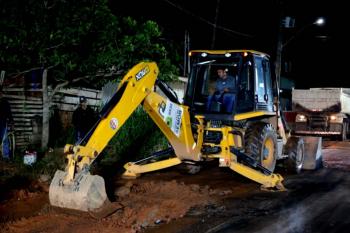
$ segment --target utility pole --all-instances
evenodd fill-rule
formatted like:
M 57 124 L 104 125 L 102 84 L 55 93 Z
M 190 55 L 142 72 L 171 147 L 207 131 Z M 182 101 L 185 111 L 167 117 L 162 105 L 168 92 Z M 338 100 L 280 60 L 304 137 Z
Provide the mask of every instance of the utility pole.
M 189 33 L 186 29 L 185 31 L 184 40 L 184 59 L 183 74 L 184 78 L 187 74 L 189 65 L 188 51 L 189 53 Z
M 280 75 L 281 77 L 281 65 L 282 59 L 283 41 L 282 31 L 282 27 L 280 24 L 279 29 L 277 41 L 276 61 L 275 65 L 276 81 L 278 86 L 276 87 L 279 89 L 280 82 L 281 80 Z
M 277 88 L 278 92 L 279 92 L 281 77 L 280 79 L 281 73 L 281 65 L 282 59 L 283 41 L 283 34 L 282 36 L 283 31 L 283 27 L 282 18 L 283 20 L 282 6 L 278 6 L 280 7 L 280 13 L 278 25 L 278 30 L 277 43 L 276 54 L 275 69 Z M 279 102 L 279 93 L 277 93 L 277 96 Z
M 189 52 L 191 47 L 190 40 L 190 36 L 188 31 L 187 34 L 187 68 L 186 72 L 187 70 L 187 75 L 189 74 L 191 65 L 190 64 Z
M 213 33 L 211 47 L 211 49 L 214 49 L 215 47 L 216 35 L 216 31 L 218 19 L 219 13 L 220 4 L 220 0 L 217 0 L 216 8 L 215 19 L 214 18 Z
M 276 85 L 277 92 L 276 95 L 276 115 L 278 116 L 276 119 L 277 130 L 283 130 L 283 127 L 279 127 L 281 122 L 279 108 L 280 110 L 280 95 L 281 67 L 282 58 L 283 42 L 283 34 L 282 36 L 283 30 L 282 20 L 283 18 L 283 12 L 282 1 L 278 1 L 279 7 L 278 5 L 280 12 L 278 22 L 278 32 L 277 39 L 276 58 L 275 65 Z M 283 134 L 285 133 L 284 131 Z
M 184 59 L 183 72 L 183 76 L 187 75 L 186 74 L 187 60 L 187 55 L 188 57 L 187 52 L 187 32 L 185 29 L 184 40 Z

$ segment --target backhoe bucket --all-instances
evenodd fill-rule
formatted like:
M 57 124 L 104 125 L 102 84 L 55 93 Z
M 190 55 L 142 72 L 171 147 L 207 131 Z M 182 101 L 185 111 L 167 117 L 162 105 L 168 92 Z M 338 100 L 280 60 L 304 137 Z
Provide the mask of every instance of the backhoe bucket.
M 302 168 L 306 170 L 315 170 L 321 167 L 322 167 L 322 137 L 303 136 L 304 144 L 304 161 L 303 166 Z
M 99 176 L 95 175 L 90 175 L 89 173 L 83 174 L 78 174 L 72 183 L 72 184 L 67 185 L 63 183 L 65 177 L 67 173 L 63 171 L 57 170 L 53 179 L 50 185 L 49 194 L 49 198 L 51 205 L 63 208 L 67 208 L 72 209 L 83 211 L 95 212 L 99 211 L 104 208 L 104 206 L 110 204 L 105 189 L 105 183 L 103 178 Z

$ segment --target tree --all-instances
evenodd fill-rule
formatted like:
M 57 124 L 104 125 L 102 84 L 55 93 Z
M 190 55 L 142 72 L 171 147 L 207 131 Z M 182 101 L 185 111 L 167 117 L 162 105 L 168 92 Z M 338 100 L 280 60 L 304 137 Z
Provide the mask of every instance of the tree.
M 107 5 L 107 0 L 75 0 L 71 1 L 59 0 L 28 0 L 14 0 L 1 3 L 2 13 L 0 23 L 0 43 L 1 49 L 0 53 L 1 65 L 8 72 L 13 73 L 38 67 L 52 67 L 50 76 L 64 80 L 74 77 L 85 75 L 93 75 L 97 72 L 109 72 L 111 68 L 118 70 L 124 70 L 129 68 L 140 60 L 148 59 L 157 61 L 161 67 L 161 71 L 165 73 L 177 72 L 167 59 L 165 47 L 159 40 L 161 33 L 157 24 L 151 21 L 140 23 L 129 17 L 123 18 L 113 15 Z
M 152 60 L 158 62 L 161 72 L 160 79 L 172 79 L 178 72 L 177 68 L 172 64 L 163 43 L 159 40 L 161 32 L 157 24 L 153 21 L 139 22 L 129 17 L 120 17 L 113 15 L 108 7 L 108 0 L 13 0 L 11 1 L 1 1 L 0 40 L 0 55 L 1 69 L 6 70 L 8 74 L 17 74 L 23 71 L 38 69 L 45 70 L 48 85 L 54 85 L 59 89 L 79 77 L 94 80 L 94 83 L 101 84 L 111 79 L 115 80 L 116 76 L 105 77 L 105 73 L 115 73 L 120 74 L 125 73 L 128 69 L 141 60 Z M 50 104 L 50 96 L 46 96 L 45 103 Z M 48 106 L 44 106 L 44 115 Z M 43 123 L 47 123 L 47 115 Z M 42 131 L 45 131 L 45 124 Z

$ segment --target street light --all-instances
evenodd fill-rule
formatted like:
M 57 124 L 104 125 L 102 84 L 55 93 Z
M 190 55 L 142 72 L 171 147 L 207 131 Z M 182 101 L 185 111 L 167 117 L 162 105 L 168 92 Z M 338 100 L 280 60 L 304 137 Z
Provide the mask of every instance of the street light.
M 323 26 L 325 23 L 325 19 L 321 17 L 319 18 L 315 21 L 311 23 L 305 25 L 301 28 L 290 38 L 283 44 L 282 43 L 282 48 L 283 48 L 288 44 L 303 31 L 307 28 L 314 25 L 321 26 Z
M 319 18 L 313 23 L 319 26 L 321 26 L 325 23 L 325 19 L 321 17 Z

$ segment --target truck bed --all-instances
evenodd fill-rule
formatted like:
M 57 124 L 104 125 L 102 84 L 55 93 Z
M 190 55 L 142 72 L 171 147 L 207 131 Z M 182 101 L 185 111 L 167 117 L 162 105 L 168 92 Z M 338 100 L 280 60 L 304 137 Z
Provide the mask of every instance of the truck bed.
M 292 94 L 292 110 L 298 112 L 305 111 L 309 111 L 313 112 L 317 111 L 330 112 L 340 112 L 350 114 L 350 88 L 311 88 L 309 89 L 293 89 Z

